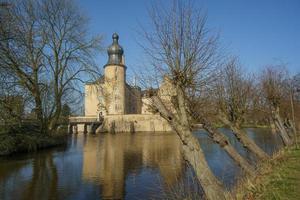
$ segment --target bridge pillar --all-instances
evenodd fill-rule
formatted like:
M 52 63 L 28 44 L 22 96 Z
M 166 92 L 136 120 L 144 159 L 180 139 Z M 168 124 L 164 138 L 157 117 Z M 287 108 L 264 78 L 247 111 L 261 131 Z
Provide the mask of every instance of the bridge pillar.
M 69 134 L 73 134 L 73 126 L 74 125 L 70 124 L 68 126 L 68 132 Z
M 87 126 L 88 126 L 85 122 L 84 126 L 84 130 L 83 133 L 86 134 L 87 132 Z
M 74 128 L 74 133 L 77 134 L 78 134 L 78 128 L 77 124 L 73 126 Z
M 88 127 L 88 133 L 91 134 L 95 134 L 95 132 L 93 130 L 93 124 L 89 124 Z

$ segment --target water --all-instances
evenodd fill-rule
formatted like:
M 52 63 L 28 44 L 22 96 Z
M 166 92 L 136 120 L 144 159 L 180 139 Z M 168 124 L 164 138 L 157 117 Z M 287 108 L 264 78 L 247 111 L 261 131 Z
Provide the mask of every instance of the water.
M 170 188 L 178 188 L 181 184 L 188 185 L 188 189 L 199 190 L 193 180 L 193 174 L 191 170 L 182 158 L 180 142 L 175 134 L 169 133 L 139 133 L 135 134 L 118 134 L 114 135 L 108 134 L 94 136 L 81 134 L 70 136 L 69 143 L 66 147 L 40 151 L 34 154 L 22 154 L 0 159 L 0 199 L 22 199 L 26 200 L 43 199 L 150 199 L 163 198 L 165 193 L 170 192 Z M 241 173 L 239 169 L 219 146 L 213 143 L 207 136 L 204 131 L 196 131 L 195 136 L 199 138 L 207 160 L 215 175 L 229 188 L 233 185 Z M 247 129 L 249 136 L 255 140 L 267 153 L 272 154 L 282 145 L 280 139 L 267 129 Z M 254 162 L 253 156 L 246 151 L 232 136 L 231 132 L 227 129 L 220 130 L 229 137 L 230 141 L 238 151 L 250 161 Z

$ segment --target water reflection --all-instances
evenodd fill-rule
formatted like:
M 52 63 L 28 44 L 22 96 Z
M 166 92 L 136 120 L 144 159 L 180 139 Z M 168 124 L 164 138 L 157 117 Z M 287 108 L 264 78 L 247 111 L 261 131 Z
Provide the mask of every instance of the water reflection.
M 46 195 L 50 199 L 56 199 L 58 198 L 57 189 L 58 178 L 56 166 L 55 166 L 52 155 L 50 154 L 45 155 L 47 156 L 39 156 L 33 161 L 32 166 L 32 176 L 31 180 L 29 180 L 24 189 L 23 196 L 22 194 L 22 199 L 43 199 Z M 48 187 L 43 187 L 43 186 L 47 186 Z
M 88 139 L 83 149 L 83 162 L 82 179 L 87 182 L 95 183 L 99 183 L 101 187 L 101 196 L 104 198 L 119 199 L 123 198 L 125 189 L 125 180 L 127 176 L 139 174 L 143 168 L 157 169 L 163 178 L 169 185 L 176 182 L 176 177 L 181 176 L 183 163 L 180 151 L 180 144 L 178 139 L 173 134 L 163 135 L 144 134 L 134 135 L 129 134 L 115 135 L 107 134 L 102 137 L 87 138 Z M 140 180 L 142 185 L 146 180 Z
M 270 131 L 270 129 L 266 128 L 254 129 L 256 128 L 246 128 L 247 132 L 250 138 L 252 138 L 257 144 L 260 147 L 267 153 L 270 155 L 271 155 L 275 152 L 280 148 L 283 147 L 283 144 L 279 134 L 275 134 Z
M 181 145 L 176 135 L 171 133 L 139 133 L 137 134 L 118 134 L 114 135 L 108 134 L 94 136 L 81 134 L 70 137 L 68 148 L 47 150 L 34 154 L 27 154 L 0 159 L 0 199 L 22 199 L 27 200 L 44 199 L 144 199 L 163 198 L 162 194 L 172 188 L 178 186 L 178 182 L 186 182 L 192 174 L 183 161 L 181 153 Z M 199 131 L 194 134 L 198 137 L 208 162 L 214 173 L 225 183 L 227 187 L 231 187 L 240 173 L 239 169 L 225 152 L 208 138 L 204 131 Z M 281 143 L 279 138 L 271 134 L 268 130 L 260 129 L 247 129 L 248 134 L 269 154 L 273 153 Z M 234 147 L 242 154 L 251 160 L 251 154 L 244 149 L 228 129 L 220 130 L 229 137 Z
M 204 130 L 200 130 L 195 132 L 195 136 L 198 138 L 208 163 L 212 170 L 215 175 L 224 183 L 227 188 L 231 188 L 236 182 L 237 178 L 239 178 L 242 173 L 240 169 L 234 162 L 231 157 L 228 156 L 226 152 L 221 149 L 219 145 L 214 143 L 208 136 Z M 247 128 L 245 130 L 249 137 L 253 139 L 257 144 L 261 148 L 270 155 L 271 155 L 281 148 L 283 144 L 279 136 L 275 134 L 272 134 L 270 130 L 266 128 Z M 243 146 L 236 138 L 233 134 L 231 130 L 226 128 L 220 128 L 220 130 L 223 134 L 227 136 L 231 144 L 237 151 L 240 154 L 250 162 L 250 163 L 255 164 L 256 160 L 253 154 L 243 147 Z
M 170 187 L 182 176 L 184 163 L 182 159 L 180 145 L 179 141 L 174 134 L 140 134 L 136 135 L 127 134 L 92 136 L 79 135 L 72 138 L 69 150 L 62 152 L 45 152 L 39 153 L 30 160 L 29 164 L 31 171 L 26 172 L 28 179 L 18 178 L 15 182 L 15 174 L 19 175 L 21 169 L 17 169 L 12 173 L 9 172 L 9 165 L 16 162 L 13 160 L 6 160 L 7 165 L 1 162 L 1 172 L 7 175 L 7 178 L 1 177 L 0 181 L 1 185 L 1 199 L 91 199 L 97 198 L 106 199 L 119 199 L 135 197 L 136 198 L 141 191 L 146 191 L 141 194 L 149 197 L 157 192 L 161 192 L 161 180 Z M 22 187 L 19 182 L 23 182 Z
M 38 156 L 30 162 L 22 160 L 14 162 L 9 161 L 6 163 L 1 163 L 0 168 L 1 173 L 0 182 L 0 199 L 44 199 L 46 196 L 50 199 L 57 199 L 57 185 L 58 179 L 57 170 L 53 160 L 52 153 L 47 154 L 42 156 Z

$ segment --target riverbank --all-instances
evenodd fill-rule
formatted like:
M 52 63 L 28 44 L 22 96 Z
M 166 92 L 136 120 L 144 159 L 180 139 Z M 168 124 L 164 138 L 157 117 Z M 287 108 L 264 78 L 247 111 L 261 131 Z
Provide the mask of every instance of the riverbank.
M 37 134 L 14 134 L 16 135 L 1 134 L 0 137 L 0 156 L 7 156 L 15 153 L 26 152 L 34 152 L 40 149 L 43 149 L 57 146 L 66 144 L 66 135 L 61 135 L 61 134 L 53 136 Z
M 286 199 L 293 200 L 300 199 L 300 191 L 299 193 L 300 185 L 300 148 L 291 147 L 290 149 L 285 149 L 278 153 L 268 162 L 262 165 L 260 171 L 260 175 L 252 179 L 244 180 L 243 186 L 237 189 L 237 199 Z
M 271 128 L 270 127 L 269 125 L 265 125 L 251 124 L 242 124 L 243 125 L 240 127 L 244 128 L 265 128 L 263 129 L 267 128 Z M 221 124 L 214 124 L 214 127 L 219 128 L 226 128 L 227 126 L 223 124 L 219 123 Z
M 5 131 L 0 133 L 0 156 L 7 156 L 15 153 L 28 152 L 34 152 L 38 150 L 52 147 L 66 144 L 67 142 L 67 134 L 62 131 L 61 132 L 54 135 L 49 135 L 41 134 L 33 129 L 19 132 L 21 131 Z

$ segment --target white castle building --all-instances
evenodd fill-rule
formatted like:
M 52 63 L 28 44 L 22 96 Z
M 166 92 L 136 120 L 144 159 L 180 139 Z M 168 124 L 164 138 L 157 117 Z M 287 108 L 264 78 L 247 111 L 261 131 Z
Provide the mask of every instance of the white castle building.
M 104 65 L 104 75 L 94 82 L 85 84 L 85 118 L 104 118 L 104 124 L 96 131 L 128 132 L 151 131 L 171 131 L 171 128 L 165 120 L 158 115 L 151 113 L 149 109 L 149 97 L 147 97 L 149 90 L 142 91 L 140 87 L 128 85 L 126 81 L 126 64 L 125 66 L 124 52 L 123 48 L 118 44 L 119 37 L 115 32 L 112 37 L 113 43 L 109 46 L 107 51 L 108 55 L 108 61 L 106 65 Z M 168 99 L 170 95 L 169 94 L 168 85 L 166 80 L 159 89 L 154 91 L 164 99 Z

